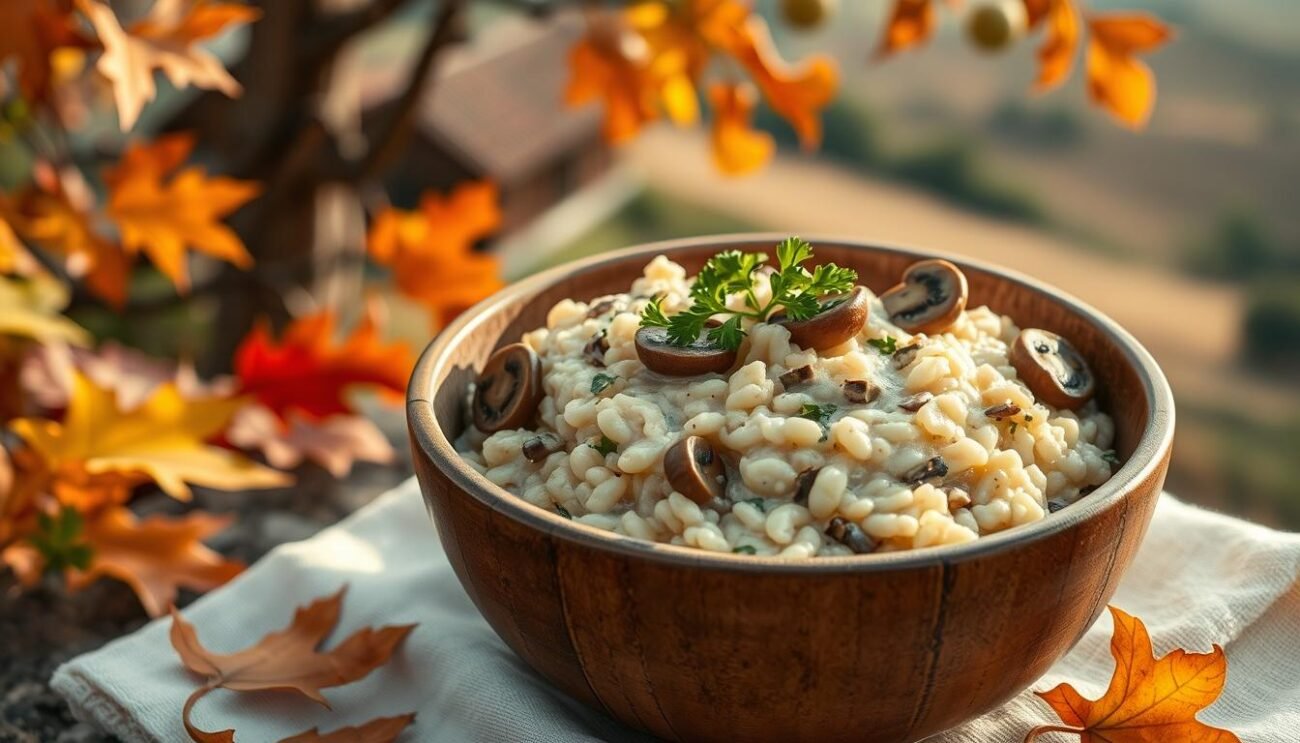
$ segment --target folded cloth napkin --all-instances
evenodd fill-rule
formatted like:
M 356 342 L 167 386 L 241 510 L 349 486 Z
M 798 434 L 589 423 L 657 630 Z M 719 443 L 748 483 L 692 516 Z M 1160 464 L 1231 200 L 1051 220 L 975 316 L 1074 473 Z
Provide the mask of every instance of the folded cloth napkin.
M 439 741 L 636 741 L 649 739 L 564 696 L 519 661 L 482 620 L 455 577 L 426 516 L 417 485 L 411 480 L 309 540 L 280 546 L 230 584 L 199 599 L 184 611 L 206 645 L 219 653 L 236 650 L 289 623 L 295 606 L 349 586 L 335 640 L 363 625 L 419 622 L 394 660 L 355 684 L 326 690 L 333 712 L 289 693 L 214 693 L 199 703 L 193 719 L 204 729 L 236 728 L 240 741 L 270 741 L 317 726 L 324 730 L 415 710 L 419 715 L 402 740 Z M 1205 722 L 1230 728 L 1247 742 L 1292 743 L 1300 738 L 1300 537 L 1190 507 L 1167 495 L 1162 498 L 1142 550 L 1125 577 L 1112 603 L 1145 621 L 1160 656 L 1175 646 L 1206 653 L 1215 642 L 1226 649 L 1230 671 L 1223 696 L 1199 717 Z M 58 668 L 52 682 L 79 717 L 127 741 L 186 741 L 180 708 L 197 681 L 180 664 L 168 641 L 169 619 L 162 619 Z M 1108 650 L 1112 624 L 1108 613 L 1033 688 L 1047 689 L 1065 680 L 1092 698 L 1104 691 L 1114 666 Z M 1021 740 L 1029 727 L 1056 719 L 1046 705 L 1027 691 L 1000 709 L 931 740 L 940 743 L 984 743 Z

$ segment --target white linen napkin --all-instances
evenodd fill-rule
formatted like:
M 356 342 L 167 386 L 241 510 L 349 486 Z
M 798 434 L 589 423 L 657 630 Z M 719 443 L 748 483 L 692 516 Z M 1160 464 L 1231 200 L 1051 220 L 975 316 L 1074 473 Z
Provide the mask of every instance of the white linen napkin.
M 419 714 L 402 741 L 636 741 L 649 739 L 562 695 L 519 661 L 482 620 L 457 581 L 428 519 L 416 483 L 412 479 L 312 539 L 280 546 L 226 586 L 202 597 L 184 611 L 206 645 L 219 653 L 236 650 L 287 624 L 295 606 L 350 586 L 333 642 L 363 625 L 419 622 L 393 661 L 359 682 L 325 691 L 334 712 L 291 694 L 214 692 L 198 704 L 193 719 L 204 729 L 236 728 L 239 742 L 270 741 L 317 726 L 324 730 L 413 711 Z M 1147 538 L 1112 603 L 1145 621 L 1160 656 L 1175 647 L 1206 653 L 1215 642 L 1226 649 L 1230 669 L 1224 694 L 1200 719 L 1232 730 L 1249 743 L 1293 743 L 1300 738 L 1300 537 L 1190 507 L 1167 495 L 1161 500 Z M 51 683 L 80 718 L 126 741 L 184 741 L 181 706 L 197 682 L 180 664 L 168 641 L 169 619 L 162 619 L 58 668 Z M 1114 666 L 1109 651 L 1111 620 L 1106 612 L 1078 645 L 1033 687 L 1042 690 L 1066 680 L 1091 698 L 1104 691 Z M 1027 691 L 1000 709 L 932 739 L 937 743 L 1019 742 L 1030 727 L 1057 719 L 1047 706 Z

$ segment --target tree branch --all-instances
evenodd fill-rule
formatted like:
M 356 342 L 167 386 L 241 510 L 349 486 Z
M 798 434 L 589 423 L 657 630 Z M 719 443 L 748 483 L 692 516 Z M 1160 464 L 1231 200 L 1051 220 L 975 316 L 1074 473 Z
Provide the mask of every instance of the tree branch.
M 457 39 L 459 22 L 466 0 L 441 0 L 430 34 L 415 63 L 405 88 L 397 100 L 392 105 L 368 151 L 348 169 L 348 180 L 355 181 L 367 180 L 381 174 L 404 147 L 414 124 L 418 106 L 432 79 L 443 49 Z

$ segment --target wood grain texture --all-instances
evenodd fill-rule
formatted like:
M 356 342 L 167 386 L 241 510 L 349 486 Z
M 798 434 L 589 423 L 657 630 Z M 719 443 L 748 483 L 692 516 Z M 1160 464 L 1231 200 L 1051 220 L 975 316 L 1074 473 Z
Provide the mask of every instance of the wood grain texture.
M 953 258 L 970 279 L 971 307 L 987 304 L 1020 323 L 1064 334 L 1088 358 L 1098 378 L 1100 404 L 1115 418 L 1117 449 L 1126 462 L 1114 478 L 1083 501 L 1041 521 L 962 545 L 909 552 L 797 561 L 717 554 L 636 540 L 571 522 L 530 505 L 494 486 L 463 463 L 449 442 L 463 430 L 465 387 L 492 350 L 543 324 L 546 311 L 561 298 L 585 299 L 625 289 L 654 255 L 665 253 L 694 273 L 708 256 L 726 247 L 768 251 L 779 235 L 705 238 L 652 245 L 572 264 L 516 284 L 463 315 L 429 347 L 415 370 L 408 394 L 408 418 L 418 478 L 453 567 L 472 599 L 499 635 L 525 661 L 567 693 L 632 725 L 668 739 L 699 741 L 915 741 L 978 715 L 1026 688 L 1075 643 L 1104 608 L 1145 534 L 1167 469 L 1173 428 L 1173 400 L 1160 369 L 1132 337 L 1095 311 L 1059 292 L 1015 274 Z M 875 292 L 892 286 L 906 265 L 933 254 L 834 240 L 813 240 L 818 260 L 852 266 Z

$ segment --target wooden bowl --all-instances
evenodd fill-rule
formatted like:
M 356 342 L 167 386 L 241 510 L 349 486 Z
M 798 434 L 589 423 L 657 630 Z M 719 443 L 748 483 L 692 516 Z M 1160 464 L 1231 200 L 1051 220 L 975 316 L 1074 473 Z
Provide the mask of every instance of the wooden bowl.
M 663 253 L 694 273 L 708 257 L 725 248 L 770 252 L 781 235 L 740 235 L 656 243 L 572 263 L 516 283 L 463 314 L 424 351 L 408 391 L 408 420 L 418 479 L 450 561 L 472 600 L 501 638 L 529 665 L 573 697 L 658 737 L 695 741 L 914 741 L 956 725 L 999 705 L 1034 682 L 1079 639 L 1107 604 L 1146 531 L 1167 471 L 1175 410 L 1167 381 L 1147 351 L 1113 321 L 1068 295 L 1016 273 L 948 255 L 969 277 L 971 307 L 987 304 L 1018 322 L 1062 333 L 1088 358 L 1098 378 L 1100 404 L 1115 420 L 1117 450 L 1125 462 L 1116 475 L 1087 498 L 1043 520 L 960 545 L 882 554 L 801 560 L 722 554 L 642 541 L 582 525 L 527 503 L 494 485 L 464 463 L 451 444 L 465 426 L 466 387 L 492 350 L 545 323 L 546 310 L 563 298 L 583 300 L 626 289 L 650 259 Z M 850 266 L 876 292 L 889 288 L 908 264 L 934 254 L 842 240 L 815 239 L 816 261 Z

